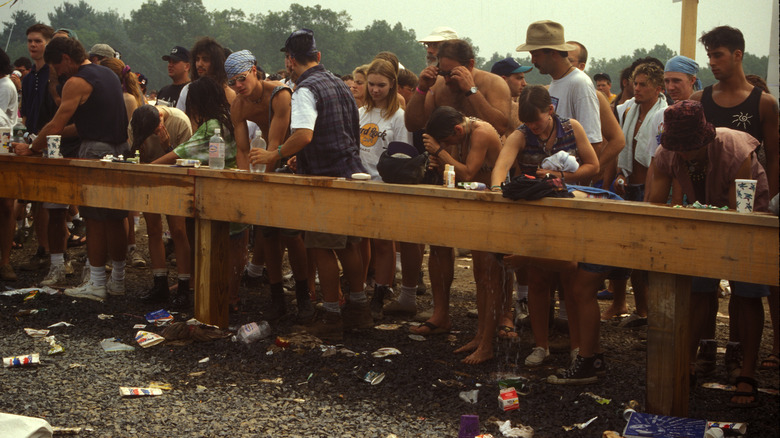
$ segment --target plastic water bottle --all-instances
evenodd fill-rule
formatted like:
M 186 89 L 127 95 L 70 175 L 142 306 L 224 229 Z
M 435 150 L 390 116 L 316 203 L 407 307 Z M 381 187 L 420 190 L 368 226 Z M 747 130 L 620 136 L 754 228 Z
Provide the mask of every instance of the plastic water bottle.
M 27 133 L 27 129 L 20 119 L 12 129 L 12 142 L 22 143 L 26 142 L 25 137 Z
M 224 169 L 225 165 L 225 144 L 224 140 L 221 136 L 221 128 L 216 128 L 214 133 L 209 142 L 209 167 L 212 169 Z
M 262 134 L 259 129 L 257 135 L 252 141 L 250 145 L 250 149 L 261 149 L 265 150 L 267 146 L 267 142 L 263 139 Z M 266 166 L 265 164 L 250 164 L 250 172 L 255 173 L 261 173 L 265 172 Z

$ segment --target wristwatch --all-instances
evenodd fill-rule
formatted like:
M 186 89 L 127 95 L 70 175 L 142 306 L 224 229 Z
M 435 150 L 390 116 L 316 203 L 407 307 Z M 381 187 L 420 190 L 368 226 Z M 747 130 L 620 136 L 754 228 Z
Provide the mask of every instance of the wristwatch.
M 474 86 L 469 89 L 469 90 L 465 92 L 465 97 L 468 97 L 474 94 L 478 91 L 478 87 Z

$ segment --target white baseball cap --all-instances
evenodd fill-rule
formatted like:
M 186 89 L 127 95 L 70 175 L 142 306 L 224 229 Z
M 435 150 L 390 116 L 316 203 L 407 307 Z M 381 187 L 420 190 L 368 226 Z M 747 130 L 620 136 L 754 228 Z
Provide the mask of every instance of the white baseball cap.
M 455 30 L 449 27 L 442 26 L 434 29 L 431 34 L 417 41 L 422 43 L 431 42 L 439 42 L 449 40 L 458 39 L 458 36 Z

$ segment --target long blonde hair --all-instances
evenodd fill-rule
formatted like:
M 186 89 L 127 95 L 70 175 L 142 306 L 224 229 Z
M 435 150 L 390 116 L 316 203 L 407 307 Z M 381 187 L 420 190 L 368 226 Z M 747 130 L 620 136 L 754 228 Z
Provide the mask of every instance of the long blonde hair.
M 139 107 L 144 105 L 146 102 L 140 87 L 137 76 L 134 72 L 131 71 L 129 66 L 126 66 L 124 62 L 116 58 L 105 58 L 100 61 L 100 65 L 104 66 L 110 69 L 118 76 L 123 87 L 123 91 L 131 95 L 136 101 Z
M 396 71 L 392 63 L 384 59 L 375 59 L 369 66 L 366 73 L 366 78 L 371 74 L 377 74 L 385 77 L 389 80 L 390 85 L 387 97 L 387 105 L 382 111 L 382 117 L 388 119 L 394 115 L 401 106 L 398 97 L 398 93 L 397 76 Z M 366 110 L 369 111 L 376 107 L 375 103 L 368 92 L 366 98 Z

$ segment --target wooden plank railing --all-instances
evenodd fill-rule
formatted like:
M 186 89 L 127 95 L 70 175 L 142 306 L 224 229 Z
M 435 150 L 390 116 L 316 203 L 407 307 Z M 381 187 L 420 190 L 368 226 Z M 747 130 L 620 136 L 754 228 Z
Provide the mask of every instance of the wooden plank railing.
M 0 155 L 0 197 L 68 203 L 195 217 L 196 223 L 195 317 L 205 322 L 226 326 L 228 312 L 225 292 L 227 221 L 361 236 L 626 267 L 650 271 L 647 389 L 647 410 L 663 414 L 686 415 L 688 407 L 688 317 L 690 282 L 687 277 L 692 275 L 778 285 L 778 218 L 770 215 L 671 208 L 649 204 L 588 199 L 546 199 L 530 202 L 505 200 L 498 193 L 465 191 L 431 186 L 404 186 L 333 178 L 196 169 L 77 160 L 51 160 Z

